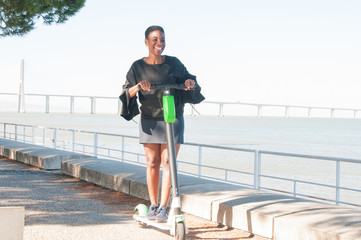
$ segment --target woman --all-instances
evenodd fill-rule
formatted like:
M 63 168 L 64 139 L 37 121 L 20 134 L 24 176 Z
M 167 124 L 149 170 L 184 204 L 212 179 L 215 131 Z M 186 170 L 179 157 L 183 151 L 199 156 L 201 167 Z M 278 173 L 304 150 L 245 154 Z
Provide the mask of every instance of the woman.
M 168 160 L 167 145 L 164 119 L 161 100 L 162 92 L 151 88 L 151 83 L 184 83 L 187 90 L 194 88 L 200 89 L 196 82 L 195 76 L 191 75 L 180 61 L 175 57 L 162 55 L 166 45 L 165 40 L 165 34 L 163 28 L 159 26 L 150 26 L 145 33 L 145 43 L 149 52 L 148 56 L 134 62 L 127 74 L 125 83 L 123 86 L 123 92 L 120 98 L 123 104 L 121 116 L 129 120 L 139 113 L 136 99 L 138 94 L 139 99 L 141 116 L 139 125 L 140 143 L 143 144 L 147 163 L 147 169 L 146 173 L 149 196 L 151 203 L 147 217 L 149 219 L 155 219 L 159 222 L 167 221 L 167 208 L 170 191 L 170 176 Z M 183 114 L 185 102 L 191 102 L 182 89 L 172 91 L 175 100 L 176 118 L 174 125 L 174 130 L 176 150 L 177 155 L 183 141 L 184 129 L 184 121 Z M 159 204 L 158 197 L 160 173 L 160 164 L 163 169 L 162 175 L 161 196 Z M 199 102 L 205 99 L 198 90 Z

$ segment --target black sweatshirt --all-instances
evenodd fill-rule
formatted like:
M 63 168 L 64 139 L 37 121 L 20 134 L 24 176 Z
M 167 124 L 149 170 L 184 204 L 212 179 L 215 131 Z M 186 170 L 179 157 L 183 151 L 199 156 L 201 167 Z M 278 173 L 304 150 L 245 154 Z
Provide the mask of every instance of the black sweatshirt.
M 147 80 L 151 83 L 184 83 L 188 79 L 192 79 L 196 81 L 196 77 L 190 74 L 182 63 L 176 57 L 166 56 L 165 63 L 152 65 L 145 63 L 143 59 L 140 59 L 134 62 L 127 74 L 125 83 L 123 86 L 123 91 L 122 95 L 126 95 L 129 97 L 129 94 L 126 94 L 129 88 L 137 84 L 143 80 Z M 150 118 L 163 120 L 162 101 L 162 90 L 151 89 L 150 91 L 140 90 L 138 93 L 142 118 Z M 171 94 L 174 95 L 176 116 L 182 116 L 184 111 L 184 102 L 182 96 L 181 90 L 175 90 L 171 90 Z M 134 100 L 132 101 L 128 98 L 128 102 L 134 102 Z

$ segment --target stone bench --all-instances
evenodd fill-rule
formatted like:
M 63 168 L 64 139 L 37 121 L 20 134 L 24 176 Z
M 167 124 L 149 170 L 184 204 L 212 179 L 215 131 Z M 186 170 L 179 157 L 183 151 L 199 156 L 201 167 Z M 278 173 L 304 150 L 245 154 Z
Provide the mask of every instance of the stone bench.
M 179 185 L 181 193 L 181 202 L 183 211 L 209 220 L 240 229 L 268 238 L 281 240 L 300 239 L 316 240 L 321 239 L 361 239 L 361 210 L 322 203 L 256 190 L 179 174 Z M 79 178 L 110 189 L 123 192 L 134 196 L 149 200 L 146 182 L 146 167 L 105 159 L 89 158 L 87 159 L 75 159 L 62 162 L 61 171 L 65 174 Z
M 47 170 L 59 170 L 61 165 L 61 161 L 72 159 L 89 157 L 89 156 L 72 152 L 50 148 L 42 146 L 36 145 L 4 139 L 0 138 L 0 155 L 6 157 L 10 159 L 15 160 L 34 166 Z
M 22 205 L 18 207 L 0 207 L 0 239 L 13 240 L 21 240 L 23 239 L 24 231 L 24 227 L 25 209 Z

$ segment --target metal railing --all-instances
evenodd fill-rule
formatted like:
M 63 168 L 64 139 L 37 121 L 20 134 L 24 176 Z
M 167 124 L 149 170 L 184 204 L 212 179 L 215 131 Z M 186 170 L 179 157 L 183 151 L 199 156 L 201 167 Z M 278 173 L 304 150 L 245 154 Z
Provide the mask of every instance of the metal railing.
M 352 118 L 360 118 L 361 109 L 351 108 L 338 108 L 326 107 L 291 105 L 267 104 L 248 103 L 240 102 L 227 102 L 209 101 L 205 101 L 199 104 L 203 106 L 210 105 L 214 109 L 213 114 L 206 114 L 209 115 L 214 115 L 221 116 L 230 115 L 245 115 L 243 110 L 236 110 L 237 114 L 232 110 L 232 114 L 226 112 L 225 108 L 234 106 L 239 107 L 248 107 L 252 108 L 255 116 L 263 118 L 265 110 L 273 108 L 282 111 L 281 115 L 287 118 L 292 116 L 291 111 L 298 110 L 307 112 L 300 115 L 310 118 L 314 116 L 316 111 L 325 111 L 327 116 L 331 118 L 337 117 L 338 113 L 345 113 Z M 89 113 L 96 114 L 97 104 L 98 100 L 110 100 L 117 104 L 117 110 L 109 113 L 113 113 L 120 114 L 121 103 L 117 97 L 88 96 L 72 95 L 39 94 L 25 94 L 25 97 L 40 97 L 44 99 L 44 113 L 50 113 L 52 99 L 61 98 L 69 98 L 69 104 L 67 112 L 71 114 L 75 114 L 75 102 L 80 99 L 88 100 L 90 109 Z M 13 93 L 0 93 L 0 96 L 19 96 L 19 94 Z M 195 114 L 194 108 L 190 108 L 190 116 Z M 20 108 L 20 97 L 18 103 L 18 112 Z M 16 102 L 17 99 L 13 98 Z M 26 112 L 26 108 L 24 105 L 25 110 Z
M 283 110 L 283 116 L 287 118 L 291 116 L 290 112 L 292 109 L 305 110 L 307 111 L 306 117 L 311 118 L 314 111 L 317 110 L 324 110 L 329 112 L 329 118 L 335 118 L 337 112 L 344 112 L 351 113 L 354 119 L 360 117 L 358 116 L 361 112 L 361 109 L 349 108 L 341 108 L 323 107 L 311 106 L 291 105 L 269 104 L 248 103 L 240 102 L 224 102 L 210 101 L 206 101 L 205 103 L 218 105 L 218 116 L 225 116 L 224 110 L 225 106 L 234 105 L 245 106 L 249 106 L 253 107 L 257 109 L 257 117 L 263 117 L 263 110 L 267 108 L 277 108 Z
M 251 149 L 219 146 L 194 143 L 186 143 L 181 147 L 187 149 L 186 154 L 179 154 L 177 162 L 179 172 L 194 176 L 257 189 L 283 193 L 296 197 L 310 198 L 315 200 L 361 207 L 361 188 L 352 182 L 351 187 L 341 184 L 341 179 L 349 176 L 341 170 L 341 164 L 354 164 L 354 167 L 361 168 L 361 160 L 355 159 L 299 154 Z M 105 158 L 136 164 L 146 165 L 145 155 L 138 141 L 139 137 L 115 134 L 70 129 L 46 127 L 8 123 L 0 123 L 0 137 L 7 139 L 46 146 L 55 148 L 59 148 Z M 292 159 L 299 159 L 298 163 L 293 167 L 297 168 L 304 167 L 308 169 L 304 175 L 306 179 L 298 179 L 289 172 L 280 170 L 280 165 L 269 168 L 261 165 L 278 161 L 284 164 Z M 328 173 L 323 168 L 318 172 L 311 172 L 312 164 L 326 162 L 332 171 Z M 305 184 L 307 189 L 315 188 L 314 192 L 304 192 Z M 306 160 L 312 160 L 309 166 L 304 166 Z M 352 177 L 360 178 L 359 171 Z M 322 178 L 327 178 L 328 182 L 320 182 Z M 311 177 L 315 177 L 319 180 L 306 180 Z M 225 161 L 221 156 L 226 156 L 229 166 Z M 223 162 L 224 167 L 219 167 L 219 161 Z M 326 197 L 320 196 L 321 188 Z M 212 157 L 217 159 L 214 162 L 208 160 Z M 197 160 L 192 161 L 194 156 L 198 156 Z M 274 173 L 277 168 L 278 174 Z M 282 156 L 287 158 L 282 160 Z M 234 161 L 235 165 L 230 164 Z M 292 175 L 286 177 L 283 175 Z
M 39 97 L 43 98 L 44 103 L 45 107 L 43 111 L 46 113 L 50 113 L 51 102 L 51 98 L 53 100 L 57 98 L 68 98 L 70 103 L 68 109 L 68 113 L 73 114 L 75 113 L 75 101 L 80 99 L 84 99 L 89 101 L 90 110 L 90 114 L 96 114 L 96 104 L 97 100 L 105 100 L 103 99 L 111 100 L 115 102 L 118 102 L 117 113 L 118 115 L 120 112 L 121 103 L 118 98 L 114 97 L 92 96 L 70 95 L 66 95 L 44 94 L 25 94 L 25 96 L 32 97 Z M 1 95 L 8 96 L 18 96 L 18 94 L 12 93 L 0 93 L 0 97 Z M 20 105 L 20 103 L 17 104 Z M 17 108 L 20 109 L 20 107 Z

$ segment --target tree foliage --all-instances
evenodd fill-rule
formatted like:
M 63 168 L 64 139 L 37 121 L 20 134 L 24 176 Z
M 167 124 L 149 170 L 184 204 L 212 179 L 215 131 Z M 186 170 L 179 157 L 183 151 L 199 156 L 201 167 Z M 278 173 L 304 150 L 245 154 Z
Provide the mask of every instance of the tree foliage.
M 36 21 L 41 18 L 45 24 L 60 23 L 67 22 L 68 18 L 74 15 L 84 6 L 85 0 L 0 0 L 0 37 L 11 36 L 17 35 L 18 36 L 22 36 L 34 29 Z

